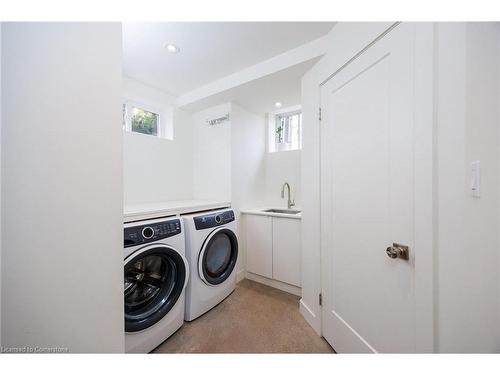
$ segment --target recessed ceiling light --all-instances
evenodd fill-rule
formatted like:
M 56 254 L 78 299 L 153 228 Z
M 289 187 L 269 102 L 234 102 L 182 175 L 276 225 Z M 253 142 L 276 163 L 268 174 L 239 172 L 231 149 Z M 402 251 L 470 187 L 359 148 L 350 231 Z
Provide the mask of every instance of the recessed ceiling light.
M 166 48 L 168 52 L 172 53 L 176 53 L 180 52 L 180 48 L 177 46 L 173 44 L 166 44 L 165 47 Z
M 277 108 L 281 108 L 282 107 L 282 103 L 281 102 L 277 102 L 273 105 Z

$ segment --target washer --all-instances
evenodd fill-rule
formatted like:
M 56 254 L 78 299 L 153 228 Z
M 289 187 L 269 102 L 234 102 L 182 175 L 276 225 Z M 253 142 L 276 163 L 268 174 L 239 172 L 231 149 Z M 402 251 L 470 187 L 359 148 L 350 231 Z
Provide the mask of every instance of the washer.
M 211 309 L 225 299 L 235 289 L 236 281 L 236 272 L 235 268 L 238 256 L 237 225 L 234 212 L 231 208 L 222 210 L 211 211 L 183 216 L 186 233 L 186 255 L 190 268 L 190 278 L 186 291 L 186 299 L 185 320 L 190 321 L 195 319 Z
M 185 290 L 189 277 L 189 267 L 185 254 L 185 241 L 183 221 L 179 218 L 159 219 L 124 224 L 124 288 L 125 310 L 125 352 L 148 353 L 164 341 L 182 326 L 184 320 L 185 298 Z

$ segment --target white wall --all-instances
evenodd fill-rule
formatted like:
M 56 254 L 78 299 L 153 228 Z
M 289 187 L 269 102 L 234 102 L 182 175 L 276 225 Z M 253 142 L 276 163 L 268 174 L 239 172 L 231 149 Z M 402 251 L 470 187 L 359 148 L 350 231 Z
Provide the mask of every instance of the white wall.
M 265 180 L 266 189 L 265 194 L 265 205 L 276 207 L 287 207 L 287 192 L 285 189 L 285 197 L 281 199 L 281 188 L 286 181 L 291 185 L 291 197 L 297 207 L 301 207 L 301 150 L 295 150 L 293 151 L 286 151 L 266 153 Z
M 121 26 L 116 23 L 4 23 L 2 34 L 3 61 L 2 100 L 2 246 L 3 250 L 2 273 L 2 344 L 6 347 L 37 346 L 67 348 L 71 352 L 122 352 L 124 348 L 122 220 L 122 190 L 121 67 Z
M 239 211 L 244 208 L 254 208 L 263 205 L 265 194 L 265 182 L 266 130 L 264 117 L 252 113 L 234 103 L 227 103 L 198 112 L 193 115 L 194 165 L 194 198 L 225 201 L 231 202 L 236 214 L 240 217 Z M 240 252 L 237 266 L 238 278 L 243 277 L 245 254 L 243 227 L 240 220 L 238 229 L 240 241 Z M 214 126 L 207 125 L 206 120 L 219 117 L 230 114 L 230 120 Z
M 230 110 L 231 122 L 231 130 L 232 192 L 231 201 L 238 209 L 255 207 L 262 203 L 265 186 L 265 172 L 266 138 L 265 130 L 264 116 L 256 115 L 233 103 Z
M 2 140 L 1 142 L 2 124 L 2 28 L 2 24 L 0 21 L 0 198 L 1 196 L 1 188 L 2 184 L 1 173 L 1 146 Z M 2 271 L 1 273 L 2 267 L 2 240 L 1 227 L 2 229 L 1 220 L 1 213 L 2 209 L 1 198 L 0 200 L 0 348 L 2 345 L 2 302 L 1 304 L 2 298 Z
M 193 195 L 193 161 L 192 157 L 193 149 L 193 140 L 191 115 L 173 106 L 175 99 L 169 95 L 158 90 L 124 77 L 123 84 L 123 98 L 151 107 L 160 109 L 160 122 L 168 122 L 169 133 L 172 139 L 167 139 L 134 133 L 124 132 L 124 197 L 125 205 L 187 199 L 191 199 Z
M 231 119 L 220 124 L 211 126 L 206 123 L 206 120 L 221 117 L 231 112 L 231 105 L 227 103 L 198 112 L 193 115 L 193 194 L 195 199 L 202 199 L 224 201 L 231 201 L 231 180 L 232 182 L 231 163 Z
M 231 197 L 232 205 L 238 215 L 239 249 L 240 249 L 237 267 L 238 277 L 240 279 L 244 277 L 246 253 L 244 227 L 240 210 L 246 208 L 258 207 L 262 204 L 265 186 L 265 165 L 266 137 L 265 118 L 252 113 L 237 105 L 232 102 L 230 111 L 231 121 L 231 149 L 232 193 Z
M 497 348 L 500 348 L 500 279 L 498 285 L 498 311 L 497 338 Z M 498 78 L 498 87 L 497 94 L 498 104 L 498 108 L 499 124 L 500 122 L 500 72 L 497 72 Z M 500 59 L 500 24 L 498 30 L 498 45 L 499 61 Z M 498 270 L 497 274 L 500 274 L 500 255 L 498 258 Z M 498 233 L 500 233 L 500 216 L 498 222 L 499 226 Z M 500 162 L 499 164 L 499 177 L 500 175 Z M 499 213 L 500 211 L 500 198 L 499 200 Z M 499 145 L 500 143 L 500 138 L 499 139 Z M 499 195 L 500 193 L 500 187 L 499 190 Z M 498 135 L 500 136 L 500 131 Z M 500 123 L 499 126 L 500 129 Z M 499 241 L 500 243 L 500 238 Z M 500 253 L 500 248 L 499 251 Z
M 437 152 L 438 184 L 436 201 L 438 214 L 437 271 L 438 292 L 437 299 L 437 350 L 443 352 L 498 352 L 498 275 L 499 175 L 498 71 L 498 27 L 491 23 L 444 23 L 437 26 L 438 53 L 437 84 Z M 469 190 L 470 172 L 470 161 L 481 160 L 481 198 L 472 197 Z

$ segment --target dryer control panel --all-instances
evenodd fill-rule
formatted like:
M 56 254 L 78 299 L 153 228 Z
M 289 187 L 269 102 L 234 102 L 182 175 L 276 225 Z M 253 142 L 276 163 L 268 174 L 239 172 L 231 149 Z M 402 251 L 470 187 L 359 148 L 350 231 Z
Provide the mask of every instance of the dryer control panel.
M 206 215 L 194 217 L 195 228 L 198 230 L 210 228 L 219 226 L 231 222 L 235 220 L 234 211 L 232 210 L 226 210 L 228 211 L 213 213 Z
M 149 243 L 173 236 L 182 233 L 180 219 L 172 219 L 164 221 L 124 228 L 124 247 L 129 247 Z

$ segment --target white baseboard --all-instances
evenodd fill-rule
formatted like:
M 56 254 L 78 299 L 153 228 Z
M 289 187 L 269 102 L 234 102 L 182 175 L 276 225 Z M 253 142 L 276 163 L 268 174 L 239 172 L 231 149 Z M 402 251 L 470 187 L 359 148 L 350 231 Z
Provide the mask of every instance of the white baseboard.
M 245 270 L 239 270 L 238 272 L 237 270 L 236 277 L 236 281 L 237 283 L 244 279 L 245 277 Z
M 295 295 L 301 297 L 302 295 L 301 288 L 296 286 L 281 282 L 277 280 L 267 278 L 250 272 L 246 272 L 246 278 L 250 280 L 258 282 L 266 285 Z
M 301 299 L 299 305 L 299 311 L 306 321 L 314 330 L 319 336 L 322 336 L 321 327 L 321 321 L 320 319 L 313 311 L 304 301 L 305 300 Z

